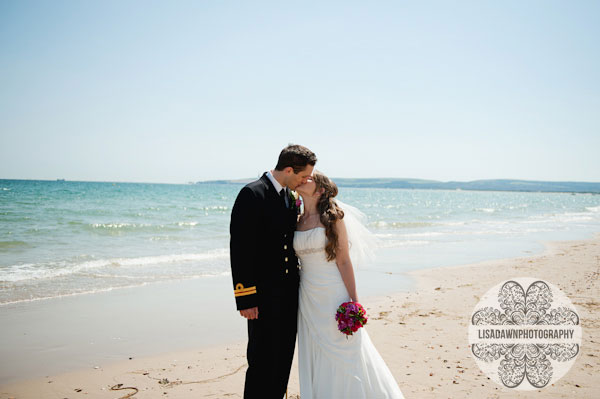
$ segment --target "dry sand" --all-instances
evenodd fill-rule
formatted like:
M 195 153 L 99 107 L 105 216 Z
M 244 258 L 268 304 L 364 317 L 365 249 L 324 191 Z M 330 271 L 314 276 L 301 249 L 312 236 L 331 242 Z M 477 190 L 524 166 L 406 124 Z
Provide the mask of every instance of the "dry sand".
M 600 398 L 600 313 L 600 233 L 590 240 L 550 242 L 544 253 L 535 256 L 491 261 L 470 265 L 423 270 L 409 273 L 419 281 L 416 291 L 375 298 L 364 298 L 363 302 L 370 316 L 367 328 L 375 345 L 390 368 L 406 398 Z M 480 297 L 492 287 L 512 277 L 537 277 L 558 286 L 571 300 L 578 311 L 583 331 L 582 345 L 576 362 L 568 373 L 554 385 L 535 391 L 512 391 L 496 384 L 481 372 L 470 353 L 467 328 L 471 314 Z M 210 348 L 168 353 L 156 357 L 136 358 L 94 368 L 17 382 L 0 386 L 0 398 L 226 398 L 241 398 L 246 367 L 245 341 Z M 295 358 L 289 385 L 289 398 L 299 398 L 297 363 Z

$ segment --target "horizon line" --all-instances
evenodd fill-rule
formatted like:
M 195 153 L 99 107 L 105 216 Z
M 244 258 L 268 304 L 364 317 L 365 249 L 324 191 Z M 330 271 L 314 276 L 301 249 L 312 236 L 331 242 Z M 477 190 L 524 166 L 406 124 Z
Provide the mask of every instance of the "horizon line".
M 438 180 L 421 178 L 407 177 L 329 177 L 333 180 L 340 179 L 352 179 L 357 180 L 380 179 L 409 180 L 419 180 L 442 183 L 468 183 L 480 181 L 501 181 L 505 180 L 510 181 L 539 182 L 548 183 L 573 183 L 600 184 L 600 181 L 565 180 L 533 180 L 518 178 L 484 178 L 472 180 Z M 121 183 L 144 184 L 159 184 L 182 185 L 188 185 L 202 183 L 219 182 L 226 181 L 230 182 L 241 181 L 251 181 L 259 179 L 251 176 L 246 178 L 220 179 L 213 179 L 192 181 L 180 183 L 161 182 L 141 181 L 84 180 L 73 180 L 64 178 L 50 179 L 37 179 L 15 178 L 0 178 L 0 181 L 4 180 L 23 181 L 74 182 L 105 183 Z

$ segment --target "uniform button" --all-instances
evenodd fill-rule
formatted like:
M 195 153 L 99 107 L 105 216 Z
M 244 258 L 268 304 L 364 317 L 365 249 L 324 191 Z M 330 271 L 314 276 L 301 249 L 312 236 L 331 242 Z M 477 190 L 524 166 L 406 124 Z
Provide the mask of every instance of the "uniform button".
M 288 269 L 287 268 L 285 272 L 286 272 L 287 275 L 288 273 Z
M 284 234 L 284 238 L 288 237 L 287 236 L 287 234 Z
M 285 257 L 285 262 L 288 262 L 288 257 Z
M 284 245 L 283 248 L 285 250 L 287 250 L 287 245 Z

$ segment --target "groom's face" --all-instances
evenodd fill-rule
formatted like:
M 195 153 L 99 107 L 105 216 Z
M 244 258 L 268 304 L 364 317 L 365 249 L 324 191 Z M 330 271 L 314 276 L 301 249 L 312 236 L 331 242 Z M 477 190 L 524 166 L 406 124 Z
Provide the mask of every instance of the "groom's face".
M 297 186 L 306 183 L 309 177 L 311 177 L 313 172 L 314 166 L 312 165 L 307 165 L 305 169 L 296 174 L 291 167 L 291 172 L 288 177 L 287 185 L 291 190 L 295 190 Z

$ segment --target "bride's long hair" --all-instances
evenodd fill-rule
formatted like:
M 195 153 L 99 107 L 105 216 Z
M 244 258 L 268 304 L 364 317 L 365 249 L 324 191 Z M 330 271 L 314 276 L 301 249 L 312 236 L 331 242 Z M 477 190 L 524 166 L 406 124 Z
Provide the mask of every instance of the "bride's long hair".
M 314 171 L 312 178 L 316 185 L 316 190 L 322 191 L 321 195 L 317 204 L 317 209 L 319 213 L 321 223 L 325 226 L 328 242 L 325 248 L 328 261 L 333 261 L 336 257 L 336 250 L 338 246 L 338 235 L 335 226 L 336 221 L 344 218 L 344 213 L 334 200 L 338 193 L 337 185 L 330 179 L 319 171 Z

